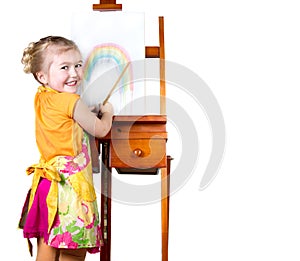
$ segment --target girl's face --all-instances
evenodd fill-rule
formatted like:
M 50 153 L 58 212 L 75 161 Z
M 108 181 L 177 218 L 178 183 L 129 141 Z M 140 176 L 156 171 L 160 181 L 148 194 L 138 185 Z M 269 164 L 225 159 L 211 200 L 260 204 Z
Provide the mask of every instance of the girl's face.
M 44 84 L 59 92 L 77 93 L 76 92 L 81 82 L 83 76 L 83 72 L 82 63 L 83 65 L 81 54 L 76 50 L 71 49 L 67 51 L 54 54 L 50 54 L 46 59 L 50 63 L 46 72 L 40 72 L 38 75 L 40 81 Z

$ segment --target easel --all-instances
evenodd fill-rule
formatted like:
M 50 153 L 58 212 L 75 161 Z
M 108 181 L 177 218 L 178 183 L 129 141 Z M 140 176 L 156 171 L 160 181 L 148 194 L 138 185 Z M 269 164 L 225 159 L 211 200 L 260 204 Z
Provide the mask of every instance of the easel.
M 101 145 L 102 161 L 105 167 L 102 171 L 101 176 L 101 224 L 104 237 L 104 245 L 101 249 L 100 257 L 101 261 L 111 261 L 111 204 L 112 182 L 111 171 L 113 167 L 120 173 L 156 174 L 159 168 L 161 171 L 161 229 L 162 251 L 162 261 L 168 261 L 168 243 L 169 221 L 169 202 L 171 157 L 166 155 L 166 148 L 167 136 L 166 125 L 167 121 L 166 112 L 165 64 L 164 24 L 164 18 L 159 16 L 159 46 L 145 46 L 145 58 L 160 58 L 160 115 L 130 116 L 114 116 L 112 129 L 108 135 L 97 142 Z M 93 11 L 122 11 L 122 4 L 116 4 L 116 0 L 100 0 L 100 4 L 93 4 Z M 149 142 L 151 138 L 151 146 L 151 155 L 149 155 Z M 160 160 L 156 159 L 159 154 Z

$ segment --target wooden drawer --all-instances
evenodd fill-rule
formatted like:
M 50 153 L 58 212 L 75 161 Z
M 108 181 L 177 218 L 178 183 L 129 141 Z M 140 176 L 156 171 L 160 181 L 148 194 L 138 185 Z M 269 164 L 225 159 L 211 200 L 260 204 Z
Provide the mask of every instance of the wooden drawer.
M 166 167 L 166 139 L 156 138 L 155 136 L 150 139 L 117 139 L 111 140 L 110 149 L 110 166 L 117 168 L 127 168 L 142 169 L 159 168 Z
M 167 138 L 166 123 L 166 116 L 160 115 L 129 116 L 123 115 L 118 116 L 114 116 L 111 130 L 105 137 L 101 138 L 101 142 L 109 142 L 109 167 L 116 168 L 119 173 L 136 173 L 155 174 L 159 168 L 163 168 L 167 166 L 166 147 Z

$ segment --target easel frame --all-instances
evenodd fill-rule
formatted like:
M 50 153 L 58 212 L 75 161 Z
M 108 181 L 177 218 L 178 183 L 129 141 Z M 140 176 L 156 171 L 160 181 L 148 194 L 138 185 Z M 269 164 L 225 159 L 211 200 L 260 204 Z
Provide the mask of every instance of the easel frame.
M 100 258 L 101 261 L 111 261 L 111 195 L 112 191 L 111 184 L 111 168 L 112 168 L 110 160 L 111 146 L 111 138 L 110 134 L 99 141 L 101 145 L 102 158 L 102 162 L 106 168 L 104 172 L 101 175 L 101 223 L 102 231 L 104 234 L 104 245 L 101 249 Z M 155 117 L 144 116 L 145 119 L 143 124 L 158 124 L 164 131 L 167 120 L 166 113 L 166 94 L 165 71 L 165 53 L 164 30 L 164 16 L 158 16 L 159 36 L 159 46 L 145 46 L 145 58 L 156 58 L 160 59 L 159 65 L 160 77 L 160 114 Z M 172 156 L 165 156 L 165 165 L 161 168 L 161 227 L 162 261 L 168 261 L 169 222 L 169 206 L 170 202 L 169 198 L 170 190 L 170 172 Z M 116 4 L 116 0 L 100 0 L 100 4 L 93 4 L 93 11 L 122 11 L 122 4 Z M 115 124 L 127 122 L 132 124 L 132 117 L 119 117 L 115 117 Z M 140 126 L 138 122 L 136 126 Z M 167 140 L 165 136 L 165 143 Z M 141 121 L 139 117 L 138 121 Z

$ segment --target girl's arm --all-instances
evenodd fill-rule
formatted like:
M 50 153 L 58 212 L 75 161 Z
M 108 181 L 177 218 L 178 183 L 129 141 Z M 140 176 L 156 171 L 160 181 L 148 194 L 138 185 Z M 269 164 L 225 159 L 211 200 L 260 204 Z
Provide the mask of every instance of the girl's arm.
M 93 136 L 97 137 L 98 138 L 104 137 L 110 130 L 112 125 L 113 109 L 112 105 L 109 102 L 104 105 L 100 108 L 102 115 L 101 119 L 99 119 L 95 113 L 93 113 L 83 101 L 79 99 L 76 103 L 74 110 L 73 117 L 76 122 L 86 131 Z

